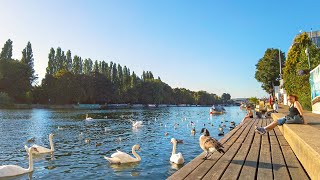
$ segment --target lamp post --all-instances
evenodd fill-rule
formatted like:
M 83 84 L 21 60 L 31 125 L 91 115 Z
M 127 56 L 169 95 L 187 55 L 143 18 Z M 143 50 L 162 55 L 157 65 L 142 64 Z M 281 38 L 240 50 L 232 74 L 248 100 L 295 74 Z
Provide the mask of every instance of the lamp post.
M 306 54 L 308 58 L 308 61 L 309 71 L 311 67 L 310 62 L 309 48 L 307 47 L 305 50 L 305 54 Z

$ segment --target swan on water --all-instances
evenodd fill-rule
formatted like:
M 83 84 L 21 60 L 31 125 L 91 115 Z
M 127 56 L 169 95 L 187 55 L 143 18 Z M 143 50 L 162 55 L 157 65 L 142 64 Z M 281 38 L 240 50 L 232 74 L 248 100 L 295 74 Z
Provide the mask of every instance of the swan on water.
M 182 164 L 184 163 L 184 159 L 181 153 L 179 152 L 180 153 L 176 153 L 177 140 L 174 137 L 173 139 L 172 137 L 171 142 L 173 145 L 172 153 L 170 159 L 170 161 L 176 164 Z
M 21 167 L 16 165 L 4 165 L 0 166 L 0 178 L 15 176 L 16 176 L 31 172 L 33 171 L 33 159 L 32 155 L 33 153 L 38 151 L 37 148 L 33 147 L 27 148 L 29 147 L 25 146 L 26 149 L 28 149 L 29 159 L 29 168 L 27 169 Z
M 215 150 L 219 152 L 220 153 L 225 153 L 222 145 L 219 141 L 214 138 L 210 137 L 209 131 L 205 128 L 202 128 L 201 132 L 202 134 L 199 139 L 199 143 L 202 150 L 206 151 L 206 156 L 202 159 L 206 160 L 209 156 L 209 154 L 211 155 Z
M 37 151 L 33 151 L 33 154 L 41 154 L 50 153 L 54 152 L 54 147 L 53 140 L 54 134 L 50 133 L 52 134 L 49 134 L 49 137 L 50 149 L 37 145 L 35 144 L 31 146 L 37 149 Z M 29 150 L 28 147 L 25 146 L 26 151 L 28 154 Z
M 134 128 L 142 127 L 142 125 L 143 121 L 132 121 L 131 119 L 132 125 Z
M 140 156 L 136 153 L 136 150 L 140 150 L 140 146 L 138 145 L 134 145 L 132 148 L 132 154 L 135 156 L 133 157 L 126 153 L 122 152 L 118 150 L 116 150 L 118 151 L 110 156 L 112 157 L 108 157 L 104 156 L 105 159 L 109 161 L 110 164 L 120 164 L 136 162 L 140 162 L 141 160 Z
M 89 117 L 87 113 L 86 115 L 86 119 L 84 120 L 92 120 L 94 118 Z

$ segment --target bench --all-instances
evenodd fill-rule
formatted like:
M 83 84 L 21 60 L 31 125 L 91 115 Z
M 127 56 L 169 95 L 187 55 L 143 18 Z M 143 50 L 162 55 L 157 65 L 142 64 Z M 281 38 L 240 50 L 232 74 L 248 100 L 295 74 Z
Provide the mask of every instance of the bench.
M 282 126 L 278 126 L 281 132 L 291 147 L 297 157 L 307 172 L 311 179 L 320 179 L 320 129 L 313 125 L 290 124 L 285 124 Z M 306 119 L 312 124 L 315 122 L 320 121 L 319 115 L 314 115 L 311 113 L 307 113 L 303 116 Z M 285 116 L 287 114 L 281 113 L 273 113 L 272 116 L 273 120 L 276 120 Z

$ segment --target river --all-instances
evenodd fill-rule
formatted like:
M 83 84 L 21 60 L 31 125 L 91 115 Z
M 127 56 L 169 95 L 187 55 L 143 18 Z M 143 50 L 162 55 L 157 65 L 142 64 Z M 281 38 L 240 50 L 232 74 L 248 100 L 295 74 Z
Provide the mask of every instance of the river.
M 34 173 L 17 177 L 13 179 L 26 179 L 30 178 L 37 179 L 165 179 L 182 167 L 174 165 L 169 162 L 172 149 L 171 138 L 182 139 L 184 144 L 178 144 L 177 151 L 182 153 L 186 164 L 199 155 L 202 151 L 199 146 L 199 133 L 202 127 L 206 127 L 214 138 L 219 139 L 218 132 L 218 125 L 222 122 L 226 123 L 225 133 L 229 132 L 230 121 L 234 121 L 238 124 L 246 114 L 237 107 L 226 107 L 226 114 L 209 116 L 209 107 L 169 107 L 149 109 L 145 108 L 137 109 L 91 110 L 58 110 L 42 109 L 20 110 L 0 110 L 0 165 L 13 164 L 28 168 L 28 160 L 24 145 L 32 146 L 33 142 L 27 142 L 28 139 L 34 138 L 36 144 L 49 147 L 48 133 L 55 133 L 54 141 L 55 151 L 53 155 L 35 156 L 34 161 Z M 142 150 L 137 152 L 141 157 L 141 162 L 127 165 L 110 165 L 102 156 L 111 156 L 117 149 L 131 154 L 131 149 L 134 144 L 139 144 Z M 131 120 L 142 120 L 144 126 L 133 130 Z M 196 135 L 192 137 L 190 122 L 195 122 Z M 90 121 L 84 120 L 87 112 L 94 119 Z M 90 139 L 89 143 L 84 140 Z M 174 124 L 178 124 L 174 129 Z

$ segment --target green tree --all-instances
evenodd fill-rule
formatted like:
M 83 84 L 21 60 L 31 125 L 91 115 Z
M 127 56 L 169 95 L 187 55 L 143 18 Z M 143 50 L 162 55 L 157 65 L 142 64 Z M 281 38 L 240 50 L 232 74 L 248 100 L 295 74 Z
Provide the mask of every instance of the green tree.
M 29 85 L 31 90 L 32 83 L 37 79 L 37 78 L 34 73 L 35 73 L 34 68 L 34 61 L 32 47 L 30 42 L 28 42 L 26 48 L 23 49 L 22 53 L 22 57 L 21 62 L 27 66 L 28 68 L 27 72 L 27 76 L 29 79 L 30 85 Z
M 264 56 L 260 59 L 256 65 L 256 68 L 255 77 L 257 81 L 262 83 L 262 88 L 268 93 L 270 93 L 274 86 L 279 85 L 280 73 L 279 55 L 279 51 L 278 49 L 268 48 L 265 52 Z M 280 67 L 284 67 L 285 58 L 285 54 L 281 51 L 280 52 L 282 66 Z
M 71 52 L 69 49 L 66 54 L 66 65 L 65 66 L 67 71 L 71 72 L 72 70 L 72 64 L 73 66 L 72 61 L 72 57 Z
M 285 64 L 284 72 L 283 76 L 284 82 L 284 87 L 288 94 L 294 94 L 298 96 L 300 102 L 304 109 L 311 110 L 311 96 L 309 78 L 309 73 L 303 74 L 299 73 L 302 71 L 309 72 L 310 70 L 308 66 L 308 59 L 305 53 L 305 49 L 308 47 L 310 51 L 310 58 L 311 70 L 320 64 L 320 51 L 311 41 L 307 33 L 302 33 L 295 38 L 293 44 L 288 52 L 288 58 Z
M 83 65 L 82 61 L 81 57 L 80 57 L 76 55 L 75 55 L 73 59 L 72 67 L 72 71 L 73 73 L 78 75 L 82 74 L 83 68 L 82 69 Z
M 11 60 L 12 58 L 13 43 L 9 38 L 4 45 L 0 54 L 0 59 L 2 59 Z
M 46 73 L 50 75 L 53 75 L 56 71 L 55 63 L 56 65 L 55 58 L 55 50 L 52 48 L 51 47 L 48 57 L 48 65 L 46 69 Z

